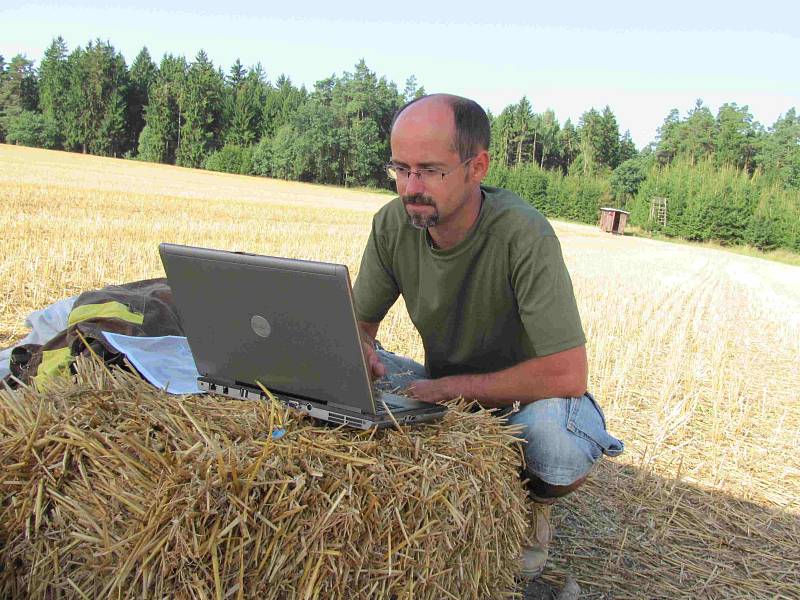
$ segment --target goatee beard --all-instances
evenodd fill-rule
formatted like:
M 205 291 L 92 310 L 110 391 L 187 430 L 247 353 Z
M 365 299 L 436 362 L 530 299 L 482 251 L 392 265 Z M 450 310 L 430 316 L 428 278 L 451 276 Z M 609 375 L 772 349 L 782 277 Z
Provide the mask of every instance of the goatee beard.
M 413 215 L 406 211 L 409 224 L 418 229 L 423 230 L 437 225 L 439 221 L 439 214 L 434 201 L 430 196 L 426 196 L 419 194 L 414 195 L 400 196 L 405 207 L 409 205 L 430 206 L 434 209 L 433 213 L 427 216 L 416 214 Z

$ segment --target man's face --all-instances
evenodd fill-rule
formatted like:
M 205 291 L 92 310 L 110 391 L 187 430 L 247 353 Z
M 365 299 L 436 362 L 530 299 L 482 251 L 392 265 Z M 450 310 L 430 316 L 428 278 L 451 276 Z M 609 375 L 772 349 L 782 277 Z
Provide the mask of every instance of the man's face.
M 415 172 L 420 169 L 433 168 L 444 172 L 453 171 L 445 177 L 421 178 L 414 173 L 396 180 L 397 190 L 403 202 L 411 224 L 421 229 L 447 224 L 465 203 L 471 190 L 465 170 L 469 164 L 460 166 L 462 161 L 454 146 L 455 128 L 452 109 L 441 101 L 423 100 L 407 108 L 396 121 L 391 137 L 392 162 Z
M 430 227 L 435 227 L 440 222 L 440 215 L 437 207 L 431 196 L 418 194 L 416 195 L 402 195 L 401 199 L 406 209 L 410 224 L 418 229 L 426 229 Z M 430 209 L 423 209 L 420 207 L 430 207 Z

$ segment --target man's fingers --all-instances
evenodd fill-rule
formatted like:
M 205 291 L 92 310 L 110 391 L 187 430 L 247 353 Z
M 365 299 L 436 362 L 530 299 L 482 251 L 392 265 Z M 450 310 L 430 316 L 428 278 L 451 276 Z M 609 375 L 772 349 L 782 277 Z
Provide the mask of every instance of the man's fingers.
M 402 393 L 417 400 L 431 404 L 438 404 L 445 399 L 438 390 L 436 381 L 428 379 L 417 379 L 412 381 L 404 388 Z
M 402 392 L 406 395 L 413 397 L 416 397 L 414 393 L 416 384 L 420 381 L 418 380 L 414 380 L 403 389 Z
M 386 373 L 385 367 L 378 356 L 373 346 L 365 342 L 363 344 L 363 348 L 369 367 L 371 377 L 374 379 L 383 377 Z
M 385 368 L 376 353 L 374 351 L 369 354 L 369 362 L 371 370 L 374 375 L 381 376 L 385 373 Z
M 374 355 L 374 359 L 372 367 L 373 373 L 378 377 L 382 377 L 386 375 L 386 369 L 385 367 L 377 355 Z

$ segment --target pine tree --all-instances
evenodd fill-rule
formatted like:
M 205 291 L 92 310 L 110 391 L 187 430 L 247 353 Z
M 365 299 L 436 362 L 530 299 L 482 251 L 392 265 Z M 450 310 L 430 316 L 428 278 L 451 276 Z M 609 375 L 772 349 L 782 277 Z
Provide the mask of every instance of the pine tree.
M 348 185 L 376 185 L 387 182 L 383 166 L 390 152 L 388 140 L 394 115 L 405 99 L 398 91 L 395 85 L 371 71 L 363 59 L 356 64 L 353 72 L 345 72 L 340 78 L 334 78 L 331 93 L 331 101 L 338 131 L 338 145 L 340 149 L 339 182 Z
M 615 116 L 608 105 L 602 110 L 600 121 L 600 142 L 596 149 L 599 163 L 613 170 L 620 162 L 620 136 L 619 127 Z
M 130 83 L 128 91 L 128 128 L 130 137 L 129 146 L 134 152 L 138 152 L 138 145 L 141 132 L 145 125 L 145 108 L 149 103 L 150 90 L 156 79 L 158 72 L 157 68 L 151 57 L 147 48 L 143 47 L 133 62 L 129 73 Z
M 628 160 L 635 158 L 638 154 L 637 150 L 633 141 L 629 130 L 626 130 L 619 142 L 618 166 Z
M 70 149 L 78 149 L 85 153 L 113 156 L 119 156 L 128 149 L 129 138 L 126 117 L 126 99 L 128 91 L 128 76 L 124 59 L 109 43 L 98 40 L 88 44 L 85 50 L 78 48 L 70 54 L 67 60 L 69 71 L 69 86 L 66 99 L 65 122 L 65 145 Z
M 580 150 L 580 168 L 583 174 L 594 174 L 598 170 L 611 171 L 620 163 L 620 137 L 618 125 L 615 117 L 609 106 L 605 106 L 602 113 L 593 108 L 582 115 L 579 126 Z
M 176 163 L 182 166 L 197 167 L 202 166 L 204 159 L 213 151 L 221 147 L 223 108 L 223 77 L 214 67 L 205 52 L 201 49 L 188 71 L 182 105 L 182 124 L 180 130 L 180 138 Z
M 577 130 L 570 119 L 567 119 L 564 124 L 559 134 L 558 142 L 560 157 L 560 166 L 564 175 L 568 172 L 571 166 L 578 154 L 580 149 L 580 142 Z
M 560 132 L 560 128 L 554 112 L 549 108 L 541 114 L 537 124 L 539 144 L 541 145 L 539 156 L 539 166 L 542 168 L 554 168 L 558 166 L 559 160 L 559 152 L 558 143 Z
M 778 179 L 782 185 L 791 188 L 800 189 L 800 118 L 795 109 L 791 107 L 784 116 L 779 117 L 770 129 L 768 135 L 764 137 L 756 159 L 759 165 L 771 176 Z
M 501 165 L 504 167 L 508 167 L 512 165 L 514 161 L 514 154 L 512 146 L 512 140 L 514 136 L 513 119 L 513 105 L 504 108 L 500 115 L 494 118 L 491 129 L 490 146 L 489 150 L 495 164 Z
M 656 158 L 661 165 L 667 165 L 674 159 L 678 152 L 681 130 L 681 126 L 680 115 L 678 109 L 674 108 L 669 112 L 662 125 L 658 130 L 658 134 L 656 150 Z
M 579 156 L 576 156 L 576 163 L 584 175 L 594 174 L 600 164 L 600 158 L 601 147 L 603 143 L 602 122 L 601 114 L 593 108 L 583 113 L 579 122 L 578 132 L 579 140 Z
M 45 53 L 39 69 L 39 107 L 46 120 L 56 133 L 52 143 L 53 147 L 62 148 L 64 143 L 66 130 L 66 99 L 69 87 L 69 68 L 67 60 L 68 52 L 64 39 L 60 36 L 53 40 L 50 46 Z
M 188 66 L 184 57 L 176 57 L 172 55 L 165 55 L 161 61 L 155 81 L 151 86 L 147 105 L 145 109 L 145 125 L 139 137 L 138 151 L 140 159 L 154 162 L 175 163 L 180 139 L 180 128 L 182 120 L 182 110 L 183 94 Z
M 720 107 L 716 120 L 716 128 L 714 144 L 715 148 L 714 158 L 718 165 L 731 165 L 751 173 L 755 167 L 754 160 L 757 150 L 758 131 L 747 106 L 740 107 L 735 103 L 726 103 Z
M 226 120 L 225 143 L 242 146 L 248 146 L 257 143 L 260 137 L 262 129 L 262 114 L 268 91 L 268 85 L 261 66 L 257 65 L 246 74 L 238 83 L 233 79 L 229 79 L 226 91 Z M 231 71 L 239 72 L 237 68 L 238 60 Z
M 282 74 L 276 80 L 274 88 L 268 88 L 262 114 L 262 121 L 263 135 L 269 138 L 273 137 L 279 128 L 290 123 L 292 118 L 306 101 L 308 95 L 305 88 L 298 88 L 293 85 L 290 78 Z
M 226 84 L 235 90 L 244 82 L 247 71 L 243 66 L 239 58 L 238 57 L 232 66 L 226 79 Z
M 531 162 L 534 158 L 534 151 L 536 141 L 534 135 L 534 115 L 531 105 L 526 96 L 523 96 L 513 109 L 512 118 L 513 135 L 512 142 L 514 146 L 515 154 L 513 164 L 516 168 L 520 166 L 525 162 Z
M 412 74 L 406 80 L 403 93 L 403 102 L 405 103 L 415 99 L 417 99 L 425 95 L 425 90 L 423 86 L 418 86 L 418 84 L 416 76 Z
M 704 106 L 702 100 L 698 98 L 694 108 L 690 111 L 686 120 L 681 124 L 678 154 L 689 158 L 689 162 L 693 165 L 711 155 L 715 152 L 714 139 L 716 124 L 713 116 L 708 108 Z

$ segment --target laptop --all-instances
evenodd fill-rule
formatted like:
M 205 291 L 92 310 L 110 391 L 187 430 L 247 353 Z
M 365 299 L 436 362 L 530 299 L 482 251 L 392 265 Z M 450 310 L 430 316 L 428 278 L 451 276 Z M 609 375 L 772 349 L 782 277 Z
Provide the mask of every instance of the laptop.
M 343 265 L 161 243 L 159 251 L 183 327 L 199 373 L 199 386 L 206 391 L 240 399 L 265 399 L 264 387 L 285 405 L 326 422 L 363 429 L 424 422 L 440 418 L 446 411 L 445 407 L 425 403 L 377 389 L 372 384 L 362 348 L 353 305 L 351 284 L 347 267 Z

